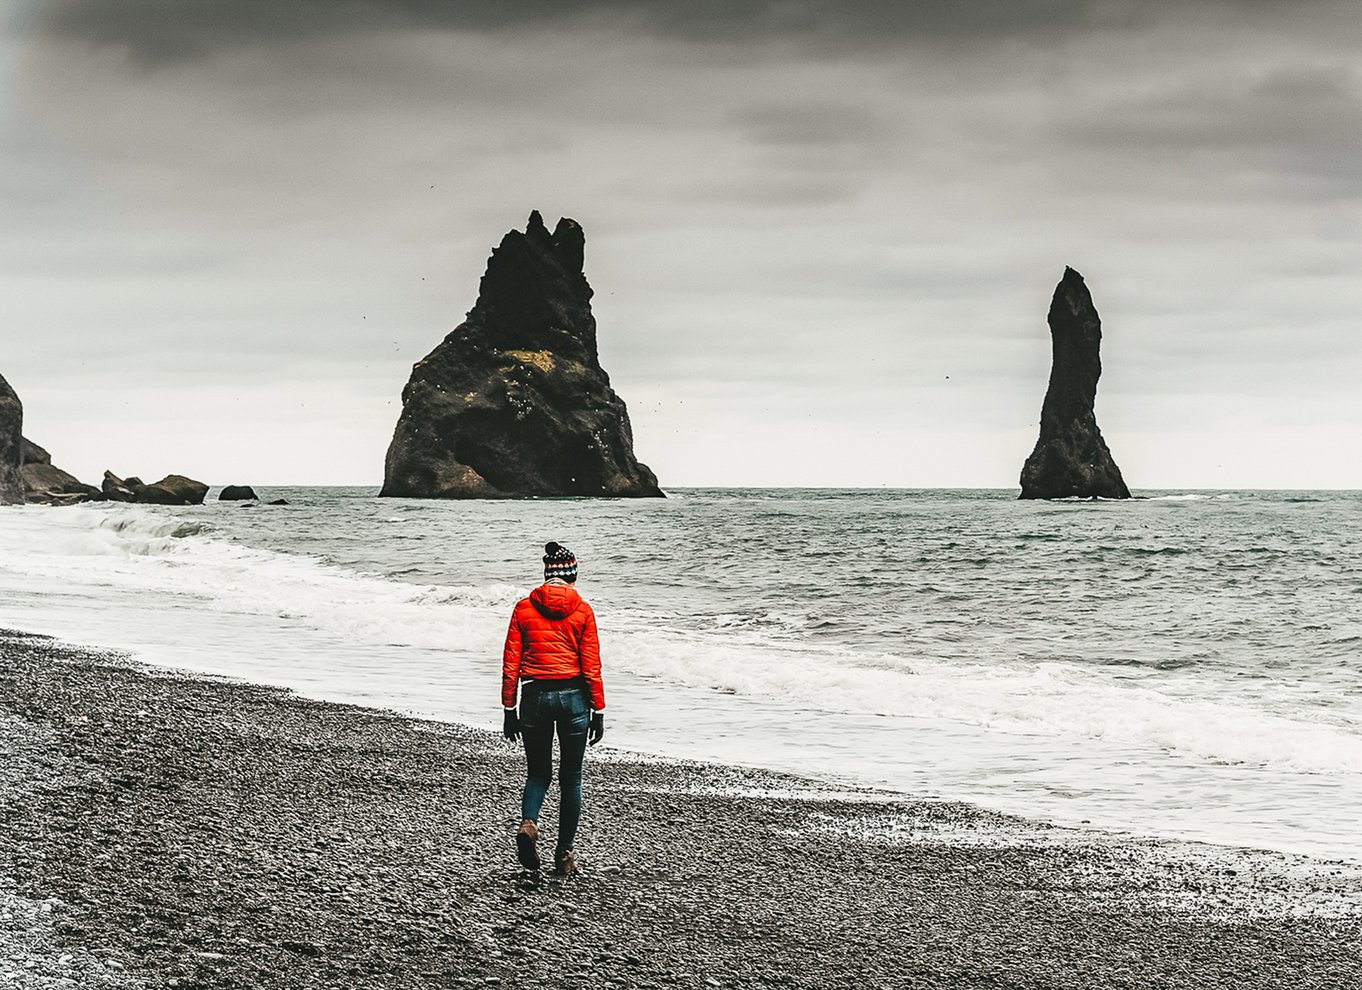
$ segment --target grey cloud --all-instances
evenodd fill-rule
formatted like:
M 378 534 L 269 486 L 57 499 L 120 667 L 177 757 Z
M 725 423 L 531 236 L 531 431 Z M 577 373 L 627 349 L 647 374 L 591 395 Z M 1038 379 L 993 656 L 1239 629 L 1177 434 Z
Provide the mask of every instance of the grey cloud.
M 1059 125 L 1060 135 L 1081 145 L 1154 155 L 1206 153 L 1232 157 L 1239 165 L 1303 175 L 1357 190 L 1356 156 L 1362 152 L 1362 88 L 1354 71 L 1338 66 L 1285 68 L 1259 75 L 1187 84 L 1160 94 L 1095 106 L 1083 117 Z M 1308 192 L 1315 196 L 1326 189 L 1313 187 Z
M 855 187 L 843 177 L 787 175 L 747 175 L 714 178 L 677 183 L 667 191 L 678 203 L 699 200 L 736 207 L 769 209 L 806 208 L 846 202 L 855 195 Z
M 973 39 L 1142 25 L 1185 6 L 1178 0 L 684 0 L 327 0 L 231 0 L 122 0 L 106 3 L 53 0 L 40 21 L 41 29 L 98 45 L 122 46 L 145 67 L 194 60 L 241 47 L 274 47 L 319 37 L 399 30 L 493 31 L 588 25 L 701 42 L 784 40 L 827 46 L 848 42 L 875 44 L 912 39 Z M 1226 0 L 1220 7 L 1239 16 L 1274 10 L 1272 0 Z M 1297 0 L 1293 8 L 1334 5 L 1330 0 Z
M 815 147 L 877 144 L 888 140 L 894 129 L 876 113 L 858 105 L 845 102 L 814 103 L 765 104 L 743 108 L 731 114 L 730 118 L 754 143 L 774 146 Z
M 1359 85 L 1355 43 L 1324 1 L 1301 4 L 780 2 L 381 3 L 346 0 L 218 3 L 49 2 L 46 35 L 0 46 L 15 74 L 0 120 L 0 203 L 13 221 L 0 232 L 0 283 L 13 343 L 6 372 L 53 422 L 43 436 L 63 451 L 85 445 L 92 406 L 110 423 L 130 398 L 158 411 L 209 380 L 244 437 L 250 424 L 313 458 L 306 480 L 373 480 L 409 369 L 468 309 L 490 246 L 533 207 L 584 223 L 604 361 L 634 413 L 641 454 L 673 483 L 725 477 L 673 436 L 699 436 L 698 413 L 724 432 L 764 428 L 748 397 L 802 412 L 835 394 L 856 405 L 840 422 L 855 436 L 884 428 L 901 443 L 935 415 L 942 449 L 972 449 L 985 430 L 1032 422 L 1044 390 L 1048 296 L 1066 261 L 1088 276 L 1109 331 L 1104 392 L 1146 423 L 1159 394 L 1197 397 L 1208 378 L 1228 382 L 1283 417 L 1300 404 L 1271 390 L 1306 381 L 1356 420 L 1357 224 L 1329 195 L 1355 173 Z M 757 467 L 733 466 L 727 477 L 781 479 L 787 462 L 814 462 L 795 429 Z M 1033 434 L 1001 466 L 981 454 L 971 475 L 940 466 L 934 482 L 1010 483 Z M 1202 452 L 1172 428 L 1150 441 L 1158 457 L 1197 466 Z M 212 455 L 229 463 L 233 440 L 223 432 Z M 1248 28 L 1223 44 L 1228 23 Z M 311 426 L 335 435 L 318 446 Z
M 729 113 L 728 120 L 754 149 L 750 174 L 739 180 L 730 179 L 699 194 L 767 206 L 808 206 L 842 202 L 856 195 L 868 173 L 888 156 L 899 138 L 900 128 L 871 109 L 852 102 L 818 101 L 766 103 L 744 107 Z

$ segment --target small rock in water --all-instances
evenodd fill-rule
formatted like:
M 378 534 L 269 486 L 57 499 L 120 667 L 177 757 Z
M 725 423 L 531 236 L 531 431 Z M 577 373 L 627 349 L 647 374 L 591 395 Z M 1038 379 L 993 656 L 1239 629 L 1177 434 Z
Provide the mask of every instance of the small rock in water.
M 256 500 L 258 497 L 252 487 L 248 485 L 227 485 L 221 491 L 219 495 L 219 501 L 242 500 Z

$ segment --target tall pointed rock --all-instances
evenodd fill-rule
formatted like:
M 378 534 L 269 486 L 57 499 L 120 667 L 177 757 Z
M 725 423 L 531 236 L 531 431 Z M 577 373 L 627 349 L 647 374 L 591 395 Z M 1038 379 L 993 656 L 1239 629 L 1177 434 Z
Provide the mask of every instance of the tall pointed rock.
M 1038 442 L 1021 471 L 1021 499 L 1046 499 L 1070 497 L 1130 498 L 1130 493 L 1096 423 L 1094 406 L 1100 372 L 1101 322 L 1081 274 L 1067 266 L 1054 294 L 1048 316 L 1052 342 L 1053 360 L 1048 389 L 1043 404 Z
M 624 402 L 616 395 L 598 361 L 595 322 L 590 306 L 592 291 L 583 274 L 585 234 L 574 220 L 562 218 L 551 235 L 536 211 L 523 231 L 509 231 L 489 259 L 476 303 L 463 322 L 415 367 L 402 395 L 403 407 L 386 458 L 383 497 L 504 498 L 543 496 L 661 497 L 655 475 L 634 457 L 631 427 Z
M 25 491 L 20 473 L 23 457 L 22 423 L 23 411 L 20 399 L 4 378 L 0 375 L 0 504 L 22 504 L 25 500 Z

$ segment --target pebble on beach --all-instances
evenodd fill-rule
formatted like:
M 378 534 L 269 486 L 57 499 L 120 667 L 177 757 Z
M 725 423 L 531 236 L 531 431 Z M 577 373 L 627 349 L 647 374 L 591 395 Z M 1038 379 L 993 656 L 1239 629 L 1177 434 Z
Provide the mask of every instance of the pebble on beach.
M 119 657 L 12 632 L 0 641 L 0 987 L 393 988 L 490 986 L 621 987 L 795 987 L 1312 988 L 1336 990 L 1362 981 L 1362 879 L 1356 866 L 1051 828 L 957 804 L 845 789 L 763 771 L 639 757 L 601 747 L 589 759 L 579 878 L 529 874 L 517 867 L 512 846 L 523 757 L 488 731 L 296 697 L 282 690 L 145 668 Z

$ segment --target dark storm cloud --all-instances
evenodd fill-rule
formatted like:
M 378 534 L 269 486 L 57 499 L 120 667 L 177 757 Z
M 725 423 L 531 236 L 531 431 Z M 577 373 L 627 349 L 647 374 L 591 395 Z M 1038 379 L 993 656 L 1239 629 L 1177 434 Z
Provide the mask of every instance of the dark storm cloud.
M 51 5 L 44 22 L 48 31 L 96 44 L 122 46 L 138 61 L 148 66 L 204 58 L 226 49 L 275 46 L 325 36 L 407 30 L 501 31 L 540 27 L 593 25 L 691 41 L 734 42 L 775 39 L 831 46 L 839 42 L 881 43 L 915 38 L 968 40 L 1092 28 L 1139 26 L 1185 5 L 1179 0 L 517 0 L 230 0 L 121 0 L 94 4 L 85 0 L 62 0 Z M 1273 0 L 1227 0 L 1212 7 L 1237 16 L 1275 9 Z M 1315 5 L 1314 0 L 1297 0 L 1295 9 Z

